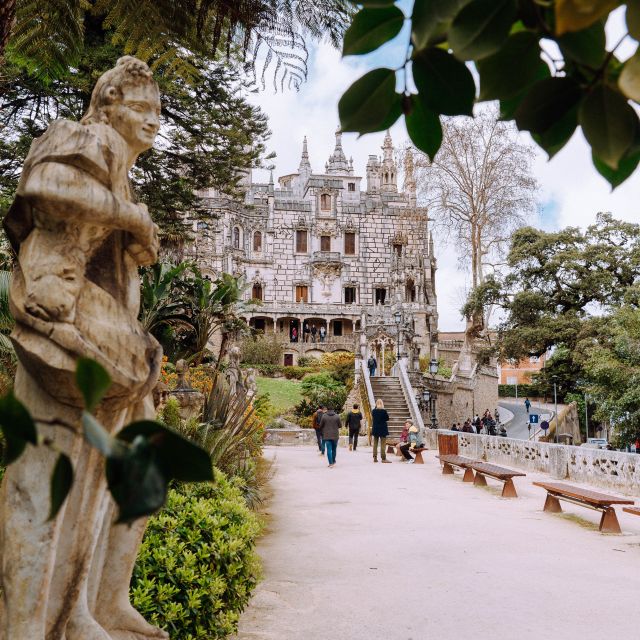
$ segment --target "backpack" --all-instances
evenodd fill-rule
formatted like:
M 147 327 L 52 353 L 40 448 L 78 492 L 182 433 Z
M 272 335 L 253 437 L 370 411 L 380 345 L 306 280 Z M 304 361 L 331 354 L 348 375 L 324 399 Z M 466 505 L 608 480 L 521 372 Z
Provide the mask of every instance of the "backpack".
M 375 366 L 375 359 L 374 361 L 373 357 L 369 357 L 367 364 L 368 367 L 370 368 Z

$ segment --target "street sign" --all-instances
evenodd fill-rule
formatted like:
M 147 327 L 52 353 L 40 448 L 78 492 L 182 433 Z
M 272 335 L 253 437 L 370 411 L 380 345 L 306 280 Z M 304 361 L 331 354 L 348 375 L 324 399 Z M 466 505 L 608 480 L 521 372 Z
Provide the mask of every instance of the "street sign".
M 537 414 L 530 414 L 529 417 L 529 423 L 532 424 L 538 424 L 539 420 L 539 415 Z
M 545 431 L 548 429 L 549 429 L 549 423 L 545 420 L 540 424 L 540 428 Z

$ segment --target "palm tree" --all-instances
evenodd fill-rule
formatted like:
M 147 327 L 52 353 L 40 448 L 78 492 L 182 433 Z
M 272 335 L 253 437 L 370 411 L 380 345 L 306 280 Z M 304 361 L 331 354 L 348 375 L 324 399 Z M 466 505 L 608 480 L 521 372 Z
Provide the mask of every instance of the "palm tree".
M 351 0 L 140 0 L 136 2 L 123 2 L 119 0 L 94 0 L 93 4 L 82 0 L 19 0 L 15 5 L 15 23 L 8 45 L 14 56 L 34 71 L 47 78 L 56 78 L 77 60 L 83 45 L 84 23 L 90 16 L 100 18 L 103 28 L 112 30 L 114 44 L 120 45 L 125 53 L 136 55 L 171 73 L 187 74 L 195 72 L 183 55 L 184 51 L 202 54 L 214 60 L 222 52 L 228 57 L 245 58 L 254 69 L 258 58 L 265 55 L 261 82 L 268 67 L 273 69 L 274 81 L 284 87 L 285 83 L 297 87 L 306 77 L 306 36 L 317 40 L 326 36 L 337 47 L 355 7 Z M 13 0 L 0 12 L 0 36 L 6 36 L 14 19 Z M 6 43 L 0 40 L 0 57 Z

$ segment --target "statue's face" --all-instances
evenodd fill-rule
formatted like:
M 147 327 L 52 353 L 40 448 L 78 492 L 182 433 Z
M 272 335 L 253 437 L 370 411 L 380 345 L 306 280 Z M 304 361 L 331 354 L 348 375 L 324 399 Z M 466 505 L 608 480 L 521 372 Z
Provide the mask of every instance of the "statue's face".
M 109 111 L 109 119 L 111 126 L 118 131 L 134 152 L 138 154 L 152 147 L 160 125 L 159 117 L 161 108 L 159 94 L 157 88 L 147 83 L 137 86 L 124 86 L 123 91 L 123 99 L 112 106 Z

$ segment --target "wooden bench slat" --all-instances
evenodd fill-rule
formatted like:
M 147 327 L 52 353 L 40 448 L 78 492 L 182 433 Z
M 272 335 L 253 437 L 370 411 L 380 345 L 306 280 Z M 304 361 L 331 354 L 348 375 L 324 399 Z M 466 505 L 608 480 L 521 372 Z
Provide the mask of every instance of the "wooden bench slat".
M 526 476 L 526 474 L 522 472 L 513 470 L 486 462 L 472 462 L 469 466 L 476 471 L 486 475 L 488 475 L 501 480 L 519 476 Z
M 475 461 L 473 459 L 462 456 L 451 454 L 437 456 L 441 462 L 465 468 Z
M 636 507 L 634 506 L 632 507 L 623 507 L 623 511 L 631 514 L 640 516 L 640 507 Z
M 533 482 L 534 485 L 546 489 L 549 493 L 567 496 L 593 505 L 605 507 L 615 504 L 634 504 L 634 500 L 622 498 L 590 490 L 583 489 L 563 483 Z

